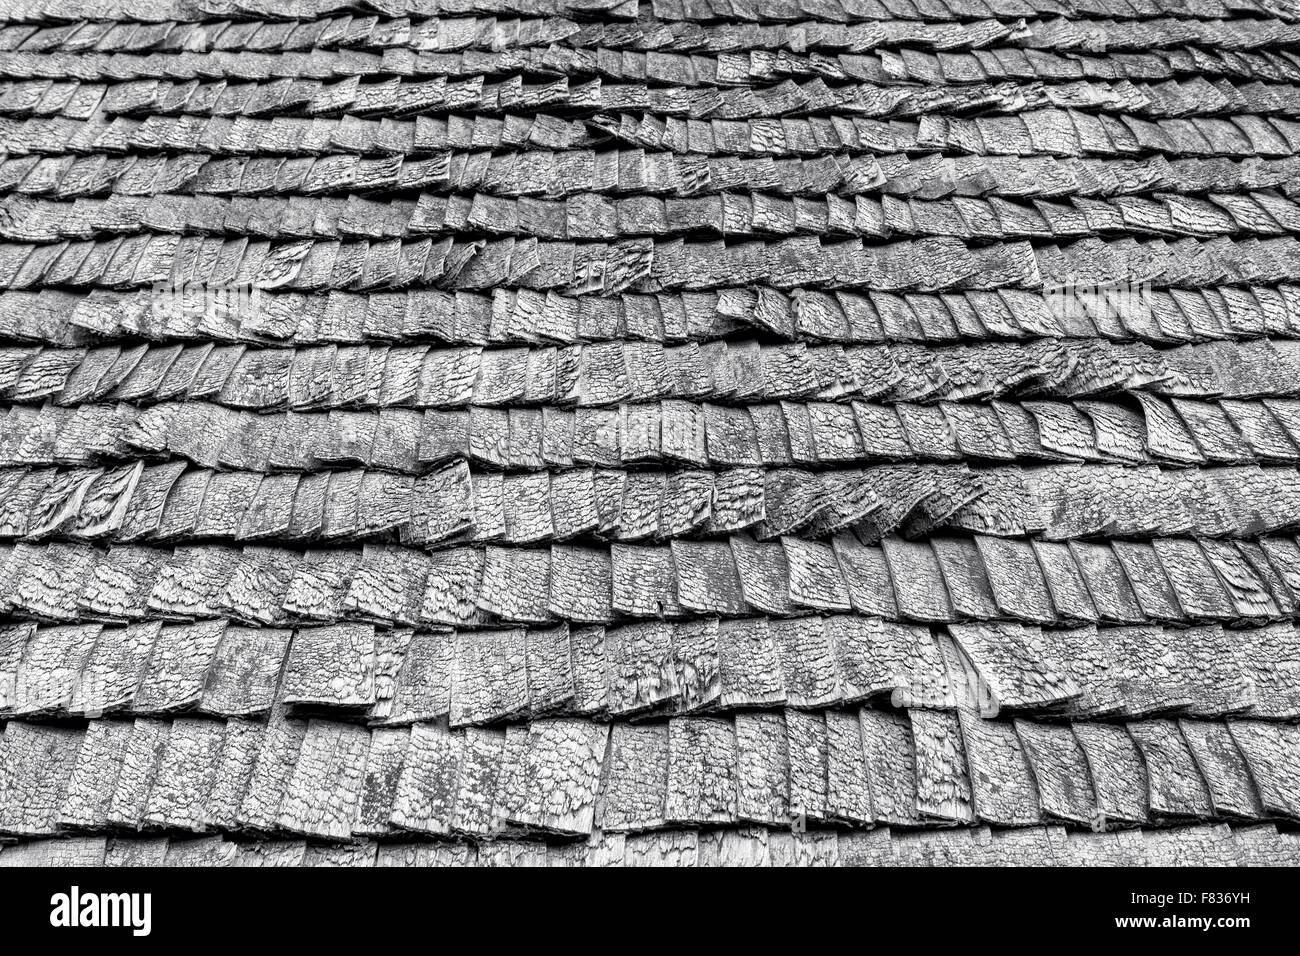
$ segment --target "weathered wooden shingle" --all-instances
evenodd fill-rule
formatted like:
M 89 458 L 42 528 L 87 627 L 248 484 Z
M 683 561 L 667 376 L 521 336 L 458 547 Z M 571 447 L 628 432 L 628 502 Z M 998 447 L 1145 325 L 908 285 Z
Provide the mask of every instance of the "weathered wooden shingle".
M 334 839 L 350 838 L 358 814 L 371 735 L 365 728 L 331 721 L 312 720 L 307 725 L 294 767 L 287 781 L 277 820 L 278 827 L 293 832 Z
M 1080 694 L 1079 688 L 1071 679 L 1063 659 L 1055 649 L 1050 635 L 1036 628 L 1010 624 L 953 624 L 948 630 L 991 689 L 996 706 L 1014 709 L 1043 709 L 1071 700 Z
M 298 629 L 290 642 L 279 697 L 285 704 L 362 709 L 375 703 L 376 640 L 374 627 L 369 625 L 341 623 L 323 627 Z
M 17 836 L 36 836 L 49 835 L 55 832 L 83 741 L 83 733 L 75 729 L 37 725 L 16 721 L 6 725 L 3 747 L 0 751 L 0 831 Z
M 682 717 L 669 720 L 668 755 L 668 788 L 665 806 L 665 818 L 685 823 L 728 823 L 736 820 L 737 808 L 736 758 L 737 748 L 735 731 L 731 722 L 707 717 Z
M 1199 817 L 1209 816 L 1212 811 L 1209 792 L 1193 757 L 1175 722 L 1166 720 L 1151 719 L 1131 722 L 1126 726 L 1141 752 L 1146 769 L 1151 810 L 1154 814 Z
M 1294 725 L 1248 720 L 1230 720 L 1228 727 L 1251 772 L 1251 776 L 1266 811 L 1292 819 L 1297 818 L 1296 783 L 1296 766 L 1297 736 Z

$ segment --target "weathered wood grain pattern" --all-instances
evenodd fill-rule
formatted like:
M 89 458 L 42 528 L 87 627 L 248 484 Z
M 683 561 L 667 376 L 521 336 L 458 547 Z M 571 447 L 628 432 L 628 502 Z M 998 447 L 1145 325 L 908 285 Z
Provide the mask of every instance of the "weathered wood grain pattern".
M 1201 0 L 1189 9 L 1023 4 L 866 6 L 811 0 L 760 7 L 482 0 L 473 11 L 391 0 L 360 12 L 323 0 L 277 15 L 263 4 L 101 3 L 86 23 L 35 0 L 0 35 L 0 734 L 0 863 L 296 866 L 1282 864 L 1298 860 L 1295 720 L 1300 714 L 1300 224 L 1294 11 Z
M 952 712 L 911 709 L 908 714 L 914 748 L 916 799 L 916 809 L 920 814 L 958 823 L 971 823 L 975 818 L 967 753 L 956 714 Z
M 1176 723 L 1168 720 L 1147 719 L 1128 723 L 1127 728 L 1140 750 L 1146 768 L 1151 811 L 1155 814 L 1163 814 L 1206 818 L 1212 811 L 1210 796 L 1203 777 Z

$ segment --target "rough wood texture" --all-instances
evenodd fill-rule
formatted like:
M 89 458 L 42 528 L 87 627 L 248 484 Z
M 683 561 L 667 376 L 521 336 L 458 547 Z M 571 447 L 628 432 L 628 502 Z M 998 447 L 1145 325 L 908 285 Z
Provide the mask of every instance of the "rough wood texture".
M 216 3 L 27 0 L 0 29 L 0 769 L 0 862 L 232 865 L 1074 865 L 1296 862 L 1294 725 L 1300 711 L 1300 210 L 1294 9 L 1285 4 L 856 3 L 828 0 L 751 4 L 398 0 Z
M 907 711 L 914 745 L 916 808 L 921 815 L 962 823 L 969 823 L 975 820 L 967 756 L 956 713 L 946 711 L 932 711 L 913 708 Z
M 1086 755 L 1079 742 L 1068 726 L 1016 719 L 1014 728 L 1033 774 L 1042 810 L 1045 814 L 1063 820 L 1090 826 L 1096 822 L 1098 809 Z
M 1146 767 L 1151 809 L 1153 813 L 1197 817 L 1208 817 L 1212 811 L 1210 796 L 1203 778 L 1175 722 L 1163 720 L 1142 720 L 1128 723 L 1127 728 L 1140 750 Z

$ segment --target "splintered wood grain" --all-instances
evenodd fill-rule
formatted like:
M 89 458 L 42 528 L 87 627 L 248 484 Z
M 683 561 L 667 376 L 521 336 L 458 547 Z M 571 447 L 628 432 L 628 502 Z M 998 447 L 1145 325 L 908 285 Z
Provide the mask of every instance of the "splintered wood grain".
M 1187 683 L 1188 678 L 1179 649 L 1169 642 L 1163 629 L 1157 626 L 1107 629 L 1099 633 L 1102 639 L 1111 642 L 1110 653 L 1116 661 L 1122 695 L 1123 713 L 1130 717 L 1184 709 L 1193 703 L 1193 695 Z
M 147 718 L 134 720 L 130 738 L 125 745 L 115 787 L 108 808 L 108 822 L 113 825 L 137 830 L 142 823 L 154 777 L 166 746 L 171 727 L 170 722 Z
M 1142 755 L 1133 739 L 1121 725 L 1085 722 L 1076 722 L 1070 725 L 1085 756 L 1095 791 L 1099 816 L 1097 820 L 1141 824 L 1147 822 L 1150 808 L 1148 793 L 1147 772 Z
M 1300 758 L 1300 733 L 1295 725 L 1253 720 L 1234 720 L 1227 721 L 1232 737 L 1247 762 L 1264 808 L 1269 814 L 1293 820 L 1300 819 Z
M 450 709 L 452 676 L 454 663 L 454 632 L 443 631 L 413 633 L 405 648 L 400 665 L 395 676 L 391 704 L 387 706 L 385 714 L 373 713 L 375 722 L 386 724 L 404 724 L 447 716 Z
M 368 868 L 375 867 L 379 846 L 373 842 L 354 844 L 306 844 L 301 863 L 304 867 L 331 867 Z
M 492 808 L 492 819 L 504 827 L 522 812 L 528 797 L 528 759 L 530 746 L 530 727 L 526 724 L 511 724 L 505 728 L 505 739 L 501 751 L 496 790 Z
M 241 843 L 232 865 L 237 867 L 282 868 L 302 866 L 307 848 L 306 840 L 265 840 L 267 841 Z
M 1056 613 L 1036 555 L 1028 542 L 977 534 L 975 541 L 989 578 L 996 604 L 1002 614 L 1021 620 L 1040 623 L 1053 623 L 1056 619 Z
M 826 813 L 829 819 L 851 823 L 864 824 L 874 820 L 866 751 L 863 742 L 863 731 L 857 711 L 830 710 L 825 712 Z M 792 753 L 798 752 L 792 743 Z
M 244 548 L 217 602 L 219 607 L 234 617 L 255 625 L 282 625 L 288 620 L 283 605 L 299 559 L 298 553 L 277 548 L 253 546 Z
M 1300 640 L 1293 625 L 1288 622 L 1279 622 L 1262 627 L 1233 631 L 1232 649 L 1242 669 L 1255 688 L 1255 702 L 1250 715 L 1267 719 L 1293 719 L 1300 715 Z
M 48 835 L 54 832 L 83 741 L 83 731 L 68 728 L 34 725 L 12 720 L 6 728 L 0 755 L 0 831 L 20 836 Z
M 790 820 L 789 785 L 790 770 L 787 734 L 783 716 L 778 713 L 740 713 L 735 716 L 737 815 L 742 819 L 778 826 Z
M 424 599 L 420 613 L 421 623 L 457 626 L 472 626 L 480 621 L 478 602 L 484 567 L 484 553 L 480 549 L 456 548 L 431 555 Z
M 658 535 L 664 538 L 671 538 L 685 536 L 706 523 L 711 518 L 714 489 L 714 477 L 712 472 L 688 470 L 667 473 L 658 525 Z
M 673 552 L 668 548 L 651 546 L 647 547 L 614 544 L 611 548 L 612 578 L 612 601 L 614 611 L 636 617 L 655 617 L 680 615 L 684 612 L 678 598 L 676 569 Z
M 130 703 L 142 678 L 155 641 L 162 627 L 161 621 L 122 626 L 104 628 L 99 635 L 82 671 L 68 707 L 70 711 L 94 718 L 107 711 L 118 710 Z
M 731 823 L 737 819 L 736 764 L 737 749 L 734 727 L 730 721 L 704 717 L 679 717 L 669 721 L 668 793 L 665 804 L 665 816 L 668 821 L 687 823 Z
M 565 834 L 590 834 L 593 830 L 597 794 L 606 753 L 609 725 L 580 719 L 543 719 L 530 723 L 525 775 L 524 802 L 508 819 L 523 825 Z
M 880 694 L 898 694 L 900 702 L 915 701 L 921 702 L 947 696 L 948 683 L 936 641 L 927 627 L 893 624 L 876 618 L 852 616 L 834 616 L 825 618 L 825 626 L 832 638 L 837 658 L 842 697 L 846 701 L 856 701 Z
M 110 867 L 162 866 L 170 839 L 164 835 L 159 837 L 143 837 L 109 838 L 103 866 Z
M 1146 767 L 1151 811 L 1157 815 L 1206 818 L 1212 814 L 1209 792 L 1176 722 L 1169 720 L 1149 719 L 1127 723 L 1127 729 L 1139 748 Z
M 1118 555 L 1109 545 L 1070 541 L 1068 546 L 1078 565 L 1101 620 L 1125 624 L 1143 623 L 1147 617 L 1139 602 Z
M 361 563 L 362 553 L 356 550 L 308 550 L 299 564 L 289 585 L 284 602 L 285 610 L 301 618 L 332 621 L 342 616 L 343 603 L 353 577 Z
M 641 724 L 616 723 L 611 729 L 609 759 L 603 775 L 598 812 L 598 823 L 603 831 L 631 831 L 652 829 L 664 825 L 668 778 L 669 728 L 667 722 L 649 722 Z
M 70 775 L 58 819 L 61 825 L 90 829 L 102 827 L 108 822 L 108 813 L 127 746 L 134 729 L 131 721 L 103 719 L 89 722 Z
M 839 865 L 839 842 L 837 833 L 826 831 L 790 832 L 770 831 L 767 836 L 770 864 L 775 867 L 834 867 Z
M 263 831 L 277 830 L 281 804 L 294 769 L 306 734 L 307 722 L 286 717 L 277 711 L 272 713 L 265 729 L 239 810 L 238 819 L 241 826 Z
M 525 637 L 526 674 L 529 697 L 529 712 L 534 715 L 541 715 L 568 708 L 575 695 L 569 627 L 565 624 L 552 628 L 528 628 Z
M 108 837 L 102 835 L 54 839 L 33 840 L 7 847 L 0 861 L 0 867 L 98 867 L 106 865 Z
M 23 572 L 13 577 L 9 599 L 13 605 L 33 616 L 56 621 L 74 620 L 78 617 L 76 601 L 96 559 L 96 552 L 87 548 L 62 544 L 54 544 L 47 547 L 23 549 Z M 19 560 L 18 549 L 15 549 L 14 562 Z
M 817 542 L 786 536 L 781 539 L 789 570 L 789 593 L 792 604 L 816 609 L 847 611 L 851 608 L 848 589 L 841 574 L 835 554 L 831 547 Z
M 763 471 L 755 468 L 732 468 L 715 474 L 713 478 L 713 490 L 710 513 L 706 527 L 710 532 L 725 533 L 748 529 L 762 522 L 765 517 L 766 502 L 763 481 Z
M 235 865 L 239 850 L 238 845 L 218 836 L 190 839 L 174 839 L 169 842 L 162 864 L 165 867 L 222 867 Z
M 788 614 L 791 607 L 789 592 L 789 571 L 784 550 L 778 542 L 757 542 L 746 535 L 735 535 L 730 540 L 731 550 L 736 564 L 744 600 L 758 610 L 775 614 Z
M 695 830 L 676 830 L 630 835 L 625 839 L 623 864 L 627 866 L 644 867 L 693 867 L 697 865 L 699 850 L 699 836 Z
M 786 620 L 772 619 L 769 624 L 770 632 L 777 646 L 788 703 L 794 707 L 817 707 L 839 700 L 841 691 L 836 646 L 830 632 L 820 617 Z
M 451 689 L 450 718 L 453 726 L 488 723 L 518 715 L 527 710 L 529 701 L 525 628 L 505 630 L 458 631 L 455 636 Z
M 679 708 L 686 711 L 707 708 L 720 698 L 722 691 L 718 633 L 720 625 L 716 618 L 677 623 L 674 629 L 674 648 Z
M 955 613 L 937 560 L 928 543 L 906 541 L 900 538 L 887 537 L 881 543 L 899 613 L 905 618 L 921 621 L 951 621 Z
M 1069 726 L 1016 719 L 1014 727 L 1032 771 L 1043 812 L 1052 817 L 1090 826 L 1096 818 L 1097 806 L 1085 755 Z
M 562 625 L 567 628 L 573 686 L 573 697 L 569 708 L 575 713 L 587 714 L 604 712 L 609 706 L 609 691 L 608 664 L 605 645 L 606 629 L 602 626 L 570 627 Z
M 551 548 L 551 572 L 548 608 L 551 613 L 560 619 L 578 622 L 604 623 L 613 620 L 612 596 L 613 572 L 609 551 L 602 549 L 557 545 Z
M 862 748 L 865 753 L 866 778 L 875 820 L 889 825 L 916 825 L 920 820 L 916 747 L 906 712 L 898 713 L 862 707 L 858 712 Z M 846 762 L 852 761 L 852 740 L 846 737 L 841 741 Z
M 917 809 L 921 815 L 961 823 L 972 823 L 975 819 L 967 756 L 956 714 L 950 711 L 925 710 L 913 708 L 907 711 L 915 750 Z
M 1113 541 L 1109 544 L 1119 561 L 1145 618 L 1161 621 L 1183 621 L 1185 617 L 1163 567 L 1152 545 L 1138 542 Z M 1093 587 L 1093 596 L 1097 597 L 1097 589 Z
M 398 779 L 390 821 L 399 828 L 428 833 L 449 833 L 457 795 L 457 773 L 464 741 L 464 734 L 450 731 L 444 724 L 419 723 L 412 726 L 404 763 Z
M 398 674 L 402 666 L 407 648 L 414 634 L 413 630 L 408 628 L 377 630 L 374 674 L 375 702 L 369 709 L 368 716 L 372 721 L 378 722 L 386 719 L 391 715 Z
M 722 621 L 718 630 L 718 653 L 721 690 L 719 702 L 723 707 L 756 706 L 783 702 L 786 698 L 778 647 L 772 635 L 766 618 Z
M 400 776 L 409 742 L 410 732 L 407 728 L 379 728 L 371 731 L 364 769 L 358 788 L 358 806 L 352 829 L 353 836 L 382 836 L 390 832 L 389 822 Z
M 472 844 L 449 842 L 434 843 L 379 843 L 375 867 L 434 867 L 445 868 L 464 867 L 477 865 L 477 847 Z
M 1206 539 L 1197 543 L 1232 602 L 1237 616 L 1244 620 L 1256 619 L 1260 621 L 1278 617 L 1282 607 L 1273 595 L 1274 590 L 1284 592 L 1284 588 L 1274 576 L 1266 558 L 1260 557 L 1260 565 L 1256 565 L 1234 542 Z
M 444 466 L 416 479 L 412 492 L 409 524 L 404 533 L 403 542 L 416 545 L 433 544 L 448 540 L 473 529 L 474 502 L 468 462 L 461 460 Z
M 609 686 L 609 709 L 612 714 L 628 714 L 649 709 L 675 698 L 678 694 L 676 658 L 674 652 L 674 626 L 660 621 L 630 624 L 605 630 L 604 647 Z
M 566 540 L 593 531 L 601 521 L 597 508 L 594 474 L 590 468 L 552 473 L 550 486 L 551 506 L 555 537 L 559 540 Z
M 453 831 L 480 836 L 490 836 L 502 829 L 505 824 L 504 816 L 498 805 L 499 788 L 506 760 L 506 733 L 496 729 L 470 727 L 465 729 L 457 774 L 453 813 L 450 821 Z
M 144 824 L 171 828 L 201 830 L 207 801 L 224 743 L 225 725 L 222 721 L 194 718 L 177 718 L 172 724 L 145 807 Z
M 224 716 L 252 715 L 269 713 L 274 702 L 282 667 L 293 632 L 282 628 L 259 628 L 228 626 L 218 643 L 203 690 L 200 707 L 203 711 Z
M 313 719 L 308 724 L 295 766 L 286 786 L 277 821 L 278 826 L 293 832 L 337 840 L 350 837 L 358 814 L 367 756 L 370 746 L 370 731 L 360 726 Z
M 1109 636 L 1111 629 L 1101 630 L 1092 626 L 1054 630 L 1053 638 L 1068 675 L 1080 690 L 1080 695 L 1065 704 L 1066 712 L 1073 716 L 1100 717 L 1123 710 L 1124 698 L 1120 668 Z
M 1097 622 L 1099 615 L 1081 571 L 1067 543 L 1033 540 L 1031 543 L 1043 573 L 1047 588 L 1058 619 L 1064 622 Z
M 201 699 L 208 672 L 226 626 L 225 620 L 212 620 L 190 624 L 163 627 L 154 642 L 153 651 L 132 705 L 133 712 L 142 714 L 168 712 L 194 707 Z
M 1216 814 L 1253 819 L 1264 817 L 1264 810 L 1246 762 L 1225 723 L 1195 720 L 1178 720 L 1178 727 L 1207 786 L 1213 808 Z
M 102 630 L 101 625 L 62 625 L 38 628 L 26 641 L 18 667 L 12 711 L 17 716 L 32 715 L 66 709 L 72 702 L 85 667 Z
M 1231 619 L 1236 614 L 1232 602 L 1202 549 L 1193 539 L 1157 538 L 1151 544 L 1174 592 L 1178 605 L 1186 617 L 1201 620 L 1216 620 Z
M 992 690 L 996 704 L 1009 708 L 1037 709 L 1055 705 L 1079 696 L 1080 690 L 1070 678 L 1067 668 L 1056 653 L 1052 638 L 1037 628 L 1011 624 L 990 623 L 986 624 L 952 624 L 948 630 Z
M 372 625 L 341 623 L 325 627 L 303 628 L 296 631 L 290 644 L 281 687 L 281 699 L 288 704 L 305 704 L 351 708 L 370 707 L 375 701 L 374 673 L 376 661 L 375 629 Z
M 238 718 L 227 720 L 221 753 L 216 757 L 211 786 L 203 803 L 201 815 L 202 827 L 209 829 L 233 830 L 239 826 L 240 809 L 249 788 L 266 726 L 264 722 Z
M 771 865 L 768 845 L 769 830 L 762 827 L 746 827 L 705 832 L 700 836 L 698 865 L 710 867 L 766 867 Z
M 1177 632 L 1178 640 L 1174 643 L 1173 654 L 1167 655 L 1164 664 L 1177 667 L 1191 696 L 1191 704 L 1187 711 L 1188 715 L 1210 717 L 1246 711 L 1254 706 L 1256 699 L 1255 687 L 1250 678 L 1242 669 L 1233 650 L 1239 639 L 1236 631 L 1226 631 L 1217 624 L 1190 628 Z M 1176 632 L 1166 631 L 1166 639 Z
M 789 809 L 792 820 L 805 819 L 822 820 L 828 817 L 828 763 L 829 741 L 824 713 L 787 709 L 784 713 L 789 763 Z
M 506 540 L 518 544 L 536 543 L 551 538 L 554 533 L 554 525 L 550 505 L 550 478 L 546 471 L 534 474 L 506 475 L 503 484 L 503 507 Z
M 344 612 L 349 616 L 380 622 L 414 626 L 419 622 L 429 570 L 427 557 L 421 552 L 406 548 L 364 545 L 361 562 L 355 572 L 343 601 Z
M 1012 724 L 1008 721 L 986 719 L 969 707 L 961 707 L 958 711 L 958 719 L 970 766 L 969 775 L 972 794 L 972 807 L 977 819 L 995 825 L 1022 826 L 1041 822 L 1042 814 L 1038 790 L 1023 748 Z
M 78 588 L 77 607 L 111 619 L 128 620 L 144 617 L 148 613 L 147 601 L 157 576 L 169 555 L 167 551 L 130 545 L 116 545 L 102 558 L 94 562 Z
M 239 560 L 239 550 L 216 545 L 177 547 L 172 559 L 161 568 L 148 601 L 149 608 L 167 617 L 196 618 L 215 616 L 219 612 L 222 592 Z
M 675 540 L 671 542 L 672 559 L 676 570 L 676 591 L 683 606 L 700 613 L 734 615 L 746 613 L 748 607 L 743 598 L 735 562 L 729 546 L 724 542 L 698 542 Z
M 252 540 L 281 537 L 287 534 L 290 528 L 294 504 L 299 486 L 299 476 L 291 474 L 268 474 L 262 476 L 262 480 L 242 516 L 236 535 L 239 540 Z
M 482 585 L 477 604 L 483 610 L 509 621 L 545 623 L 552 619 L 548 604 L 551 581 L 551 563 L 549 550 L 534 550 L 488 547 L 485 554 Z
M 0 713 L 8 715 L 17 702 L 16 692 L 17 688 L 18 671 L 26 644 L 35 635 L 37 626 L 34 622 L 0 625 Z
M 992 619 L 1000 617 L 989 580 L 975 543 L 970 539 L 948 538 L 932 538 L 930 541 L 955 609 L 961 616 L 979 619 Z
M 473 503 L 473 518 L 472 541 L 479 542 L 497 541 L 506 537 L 504 476 L 494 472 L 475 472 L 470 475 Z

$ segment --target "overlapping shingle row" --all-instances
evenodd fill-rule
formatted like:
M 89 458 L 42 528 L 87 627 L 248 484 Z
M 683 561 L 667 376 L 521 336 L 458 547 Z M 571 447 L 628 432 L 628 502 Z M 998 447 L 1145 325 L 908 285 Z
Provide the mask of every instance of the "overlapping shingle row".
M 982 718 L 970 711 L 911 710 L 905 718 L 866 708 L 859 712 L 763 711 L 726 718 L 682 716 L 659 722 L 608 724 L 579 719 L 541 718 L 505 729 L 448 730 L 435 723 L 374 730 L 326 719 L 214 720 L 191 717 L 93 720 L 87 732 L 15 722 L 6 733 L 3 826 L 11 834 L 45 837 L 59 829 L 248 830 L 331 839 L 417 834 L 489 837 L 546 833 L 569 836 L 745 822 L 774 827 L 824 822 L 912 827 L 940 823 L 1032 826 L 1054 819 L 1092 826 L 1099 818 L 1133 824 L 1162 820 L 1298 818 L 1295 726 L 1253 721 L 1141 720 L 1123 724 L 1044 725 Z

